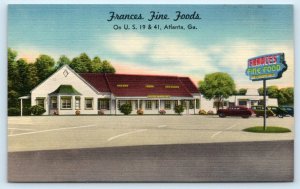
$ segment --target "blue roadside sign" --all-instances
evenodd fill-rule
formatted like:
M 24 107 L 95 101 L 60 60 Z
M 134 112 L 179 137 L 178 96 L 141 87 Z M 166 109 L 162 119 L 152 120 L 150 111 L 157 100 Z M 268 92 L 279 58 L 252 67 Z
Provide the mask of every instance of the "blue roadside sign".
M 284 53 L 274 53 L 276 54 L 272 54 L 264 55 L 248 59 L 248 65 L 246 71 L 246 75 L 250 77 L 248 78 L 253 81 L 276 79 L 277 79 L 282 77 L 282 73 L 287 70 L 287 65 L 285 61 Z

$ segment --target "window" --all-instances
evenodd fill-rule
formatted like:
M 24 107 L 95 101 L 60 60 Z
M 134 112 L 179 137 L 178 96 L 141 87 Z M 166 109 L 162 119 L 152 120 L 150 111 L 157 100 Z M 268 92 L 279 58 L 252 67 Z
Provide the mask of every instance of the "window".
M 180 102 L 182 106 L 186 109 L 186 101 L 185 100 L 181 100 Z
M 61 97 L 61 109 L 71 109 L 72 108 L 71 103 L 72 105 L 72 97 L 70 96 L 66 97 Z
M 80 109 L 80 97 L 75 97 L 75 109 L 78 110 Z
M 229 104 L 229 102 L 228 101 L 224 101 L 223 103 L 224 104 L 222 105 L 227 107 Z
M 135 100 L 135 109 L 138 109 L 138 100 Z
M 258 105 L 262 105 L 263 106 L 264 104 L 264 100 L 259 100 L 258 103 Z
M 145 101 L 146 103 L 145 109 L 152 109 L 152 101 L 148 100 Z
M 166 100 L 164 105 L 165 107 L 165 109 L 171 109 L 171 101 L 170 100 Z
M 56 96 L 54 97 L 49 98 L 52 99 L 50 101 L 51 107 L 52 109 L 56 109 L 57 107 L 57 97 Z
M 189 100 L 189 109 L 194 109 L 194 100 Z
M 246 106 L 247 105 L 247 101 L 245 100 L 239 100 L 239 106 Z
M 98 99 L 98 110 L 102 109 L 109 110 L 109 99 Z
M 200 109 L 200 100 L 198 99 L 196 99 L 196 109 Z
M 178 106 L 178 100 L 175 100 L 174 102 L 175 106 Z
M 93 109 L 93 98 L 85 98 L 85 109 Z
M 41 97 L 37 97 L 36 100 L 36 105 L 40 106 L 44 108 L 44 104 L 45 98 Z

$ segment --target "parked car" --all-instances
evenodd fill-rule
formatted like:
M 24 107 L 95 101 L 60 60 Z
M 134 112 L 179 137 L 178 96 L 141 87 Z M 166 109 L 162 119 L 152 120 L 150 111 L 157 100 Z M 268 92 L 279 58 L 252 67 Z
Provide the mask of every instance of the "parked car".
M 254 112 L 256 116 L 257 117 L 264 116 L 264 110 L 263 106 L 252 106 L 251 108 Z M 267 113 L 267 117 L 274 116 L 276 115 L 271 111 L 271 110 L 267 108 L 267 112 L 265 113 Z
M 288 112 L 276 106 L 267 106 L 267 109 L 271 110 L 276 116 L 282 118 L 288 115 Z
M 236 106 L 234 107 L 230 107 L 226 109 L 219 109 L 217 112 L 218 116 L 224 118 L 222 117 L 231 116 L 239 116 L 244 118 L 248 118 L 254 114 L 254 112 L 250 109 L 246 107 L 240 106 Z
M 280 108 L 287 112 L 287 114 L 293 117 L 294 117 L 294 108 L 290 106 L 281 106 Z
M 288 115 L 288 112 L 283 109 L 276 106 L 267 106 L 267 117 L 274 116 L 276 116 L 282 118 Z M 257 117 L 264 116 L 264 110 L 263 106 L 252 106 L 251 108 L 255 113 Z

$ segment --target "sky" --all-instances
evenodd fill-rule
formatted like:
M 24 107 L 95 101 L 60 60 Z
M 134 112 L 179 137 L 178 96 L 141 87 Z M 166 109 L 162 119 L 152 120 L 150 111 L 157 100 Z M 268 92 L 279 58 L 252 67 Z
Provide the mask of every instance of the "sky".
M 288 70 L 284 72 L 282 78 L 268 81 L 266 85 L 276 85 L 280 87 L 294 86 L 293 7 L 289 5 L 9 5 L 8 12 L 8 47 L 18 51 L 18 56 L 32 62 L 41 54 L 48 54 L 57 60 L 62 54 L 72 58 L 85 51 L 91 57 L 98 56 L 103 60 L 109 60 L 119 73 L 189 76 L 196 85 L 199 80 L 203 80 L 206 74 L 217 72 L 226 72 L 232 76 L 238 88 L 257 88 L 262 87 L 262 81 L 251 82 L 245 74 L 248 59 L 260 55 L 281 52 L 285 53 Z M 113 29 L 114 25 L 125 26 L 127 23 L 130 27 L 133 23 L 137 27 L 150 24 L 162 27 L 166 25 L 183 25 L 186 30 L 138 30 L 117 30 Z M 142 14 L 145 20 L 119 20 L 107 21 L 110 17 L 110 11 L 119 14 Z M 198 13 L 201 19 L 195 20 L 186 20 L 172 21 L 176 16 L 176 11 L 186 14 Z M 150 11 L 168 15 L 169 20 L 163 20 L 147 21 L 150 16 Z M 194 30 L 186 29 L 189 23 L 198 28 Z

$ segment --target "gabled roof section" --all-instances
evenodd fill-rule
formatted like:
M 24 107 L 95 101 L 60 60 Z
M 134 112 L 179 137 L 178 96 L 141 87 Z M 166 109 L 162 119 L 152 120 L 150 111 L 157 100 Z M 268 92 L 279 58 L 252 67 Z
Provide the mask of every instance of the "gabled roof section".
M 60 85 L 56 90 L 49 94 L 52 95 L 59 95 L 57 94 L 62 95 L 81 95 L 81 93 L 80 93 L 71 85 Z
M 111 74 L 89 73 L 81 73 L 80 76 L 84 79 L 100 92 L 110 92 L 117 96 L 123 97 L 146 96 L 155 96 L 186 97 L 192 97 L 192 93 L 200 93 L 196 87 L 191 80 L 187 77 L 182 78 L 177 76 L 143 75 L 119 74 Z
M 184 85 L 190 93 L 200 93 L 196 86 L 195 85 L 191 80 L 189 77 L 179 77 L 179 79 Z
M 64 65 L 59 68 L 51 75 L 43 81 L 40 83 L 29 92 L 31 93 L 37 88 L 43 84 L 44 84 L 45 81 L 52 77 L 58 72 L 63 69 L 67 69 L 77 76 L 77 77 L 89 86 L 93 91 L 97 93 L 98 92 L 97 89 L 94 88 L 93 85 L 92 85 L 83 78 L 71 68 L 66 64 Z
M 176 76 L 159 76 L 139 75 L 117 74 L 106 74 L 107 80 L 110 88 L 112 92 L 115 96 L 152 96 L 159 95 L 174 96 L 178 96 L 191 97 L 192 96 L 185 88 Z
M 109 88 L 108 84 L 106 80 L 105 74 L 95 73 L 80 73 L 79 75 L 91 85 L 99 92 L 111 92 Z

